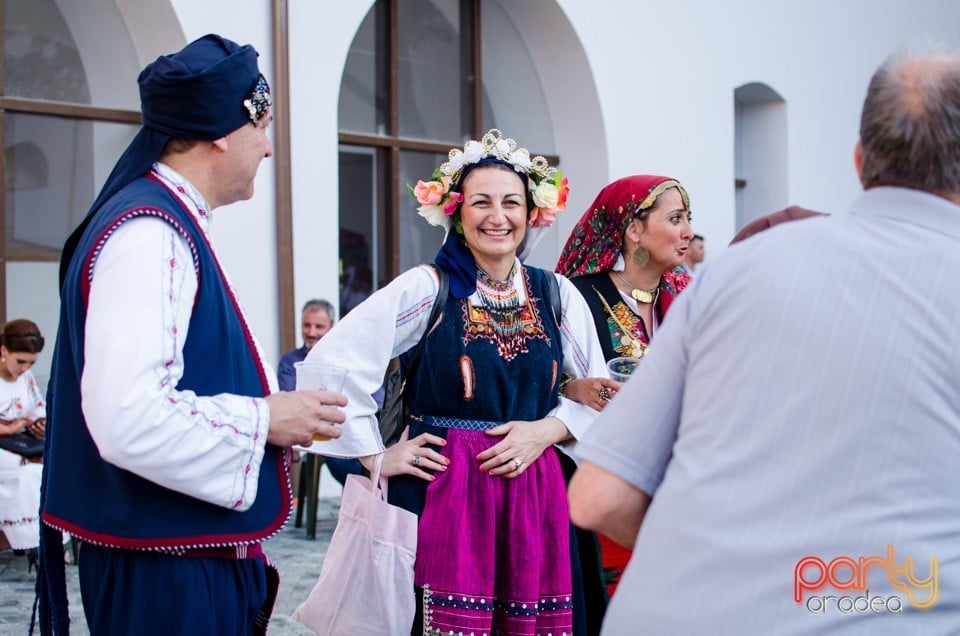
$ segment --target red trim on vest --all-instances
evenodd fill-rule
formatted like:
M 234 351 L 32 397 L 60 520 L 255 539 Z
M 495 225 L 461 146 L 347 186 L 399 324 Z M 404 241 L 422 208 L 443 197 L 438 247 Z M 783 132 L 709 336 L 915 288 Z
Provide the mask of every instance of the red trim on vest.
M 93 247 L 85 257 L 81 271 L 81 296 L 84 307 L 88 307 L 90 287 L 93 273 L 94 259 L 101 252 L 102 246 L 113 232 L 123 223 L 141 216 L 160 219 L 172 225 L 188 243 L 194 258 L 193 266 L 198 283 L 192 308 L 196 307 L 200 285 L 200 273 L 198 263 L 196 259 L 196 246 L 189 234 L 177 220 L 162 209 L 149 207 L 138 207 L 129 209 L 121 214 L 107 227 L 98 236 Z
M 110 548 L 133 549 L 155 549 L 188 550 L 191 556 L 200 556 L 200 552 L 208 552 L 223 555 L 225 551 L 234 550 L 241 545 L 251 546 L 272 535 L 278 528 L 271 527 L 255 533 L 220 535 L 203 535 L 188 537 L 145 539 L 135 539 L 102 533 L 90 532 L 70 522 L 44 511 L 40 514 L 43 521 L 52 527 L 66 531 L 83 540 Z

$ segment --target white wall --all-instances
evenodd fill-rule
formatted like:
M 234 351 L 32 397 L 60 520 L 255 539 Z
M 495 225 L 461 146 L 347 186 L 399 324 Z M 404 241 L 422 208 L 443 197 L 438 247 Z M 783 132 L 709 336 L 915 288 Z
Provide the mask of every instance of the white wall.
M 571 230 L 601 187 L 609 181 L 609 161 L 605 120 L 589 55 L 570 18 L 554 0 L 527 0 L 521 3 L 501 0 L 504 10 L 515 23 L 526 46 L 539 76 L 550 112 L 540 115 L 550 117 L 555 137 L 556 152 L 561 159 L 561 168 L 569 180 L 571 189 L 566 209 L 546 233 L 528 260 L 533 265 L 552 270 Z M 523 131 L 515 131 L 516 139 L 523 141 Z
M 32 370 L 40 386 L 45 390 L 50 376 L 50 366 L 59 319 L 59 297 L 58 290 L 59 264 L 50 262 L 9 262 L 7 266 L 7 319 L 27 318 L 36 323 L 45 339 L 44 348 Z
M 222 263 L 236 289 L 252 328 L 270 360 L 276 364 L 279 357 L 277 262 L 275 222 L 275 167 L 272 158 L 262 162 L 255 184 L 255 193 L 252 199 L 218 209 L 214 212 L 211 230 Z M 212 31 L 242 44 L 252 44 L 260 54 L 259 63 L 261 70 L 268 79 L 273 77 L 271 45 L 271 24 L 270 3 L 262 0 L 197 1 L 193 0 L 170 0 L 187 43 Z
M 709 256 L 718 254 L 734 233 L 733 88 L 756 80 L 777 88 L 788 104 L 789 202 L 829 212 L 843 212 L 860 190 L 851 161 L 866 84 L 878 64 L 908 38 L 937 38 L 959 43 L 960 3 L 943 0 L 868 0 L 783 2 L 763 0 L 731 0 L 721 3 L 679 0 L 667 4 L 644 1 L 627 3 L 616 0 L 558 0 L 575 27 L 595 74 L 607 136 L 611 179 L 639 171 L 677 176 L 689 188 L 697 231 L 705 236 Z
M 315 0 L 289 0 L 289 44 L 291 99 L 291 172 L 293 195 L 293 235 L 295 304 L 298 309 L 308 299 L 317 297 L 326 298 L 336 305 L 339 313 L 338 233 L 339 189 L 338 172 L 338 110 L 340 83 L 350 45 L 365 16 L 374 4 L 368 0 L 355 0 L 351 2 L 319 2 Z M 296 333 L 299 334 L 299 312 L 296 312 Z

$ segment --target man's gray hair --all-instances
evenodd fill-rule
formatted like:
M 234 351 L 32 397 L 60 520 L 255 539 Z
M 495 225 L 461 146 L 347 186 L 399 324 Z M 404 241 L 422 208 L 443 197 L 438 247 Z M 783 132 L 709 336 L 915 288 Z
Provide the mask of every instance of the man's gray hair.
M 960 54 L 942 49 L 919 54 L 903 51 L 887 59 L 871 79 L 863 107 L 860 130 L 862 153 L 862 183 L 865 188 L 885 185 L 907 187 L 940 194 L 960 194 Z
M 312 312 L 322 310 L 326 312 L 330 319 L 331 324 L 335 322 L 336 318 L 335 310 L 333 306 L 329 301 L 322 299 L 311 299 L 306 302 L 303 307 L 301 313 Z

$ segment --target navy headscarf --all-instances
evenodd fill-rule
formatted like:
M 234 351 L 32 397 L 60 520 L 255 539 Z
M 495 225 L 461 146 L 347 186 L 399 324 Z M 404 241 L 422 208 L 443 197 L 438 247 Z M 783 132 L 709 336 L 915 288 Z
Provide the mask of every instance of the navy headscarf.
M 242 46 L 218 35 L 208 34 L 192 42 L 177 53 L 162 56 L 144 68 L 138 78 L 143 119 L 143 126 L 118 161 L 85 218 L 64 243 L 60 265 L 60 287 L 77 244 L 89 222 L 106 201 L 127 184 L 144 175 L 161 155 L 168 142 L 175 138 L 206 141 L 219 139 L 257 118 L 244 103 L 262 80 L 257 61 L 258 53 L 251 45 Z
M 466 243 L 464 236 L 452 228 L 448 232 L 443 244 L 435 257 L 435 263 L 447 271 L 449 278 L 449 287 L 451 295 L 459 299 L 469 297 L 476 289 L 477 266 L 473 255 Z M 528 175 L 523 172 L 519 172 L 508 162 L 492 157 L 486 157 L 475 163 L 467 166 L 463 171 L 454 189 L 460 192 L 467 175 L 474 169 L 484 164 L 495 163 L 507 166 L 521 179 L 526 196 L 528 212 L 533 204 L 527 187 L 528 183 Z

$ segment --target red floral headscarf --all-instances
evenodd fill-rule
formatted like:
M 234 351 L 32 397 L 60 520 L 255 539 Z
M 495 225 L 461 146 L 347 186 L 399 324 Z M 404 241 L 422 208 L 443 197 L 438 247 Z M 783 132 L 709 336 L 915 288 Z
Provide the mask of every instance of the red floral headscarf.
M 622 248 L 624 232 L 631 219 L 637 214 L 652 207 L 663 192 L 674 187 L 679 190 L 685 207 L 689 210 L 689 199 L 685 190 L 678 181 L 669 177 L 649 175 L 634 175 L 617 180 L 604 187 L 591 205 L 578 221 L 565 245 L 555 271 L 569 278 L 608 271 L 612 269 Z

